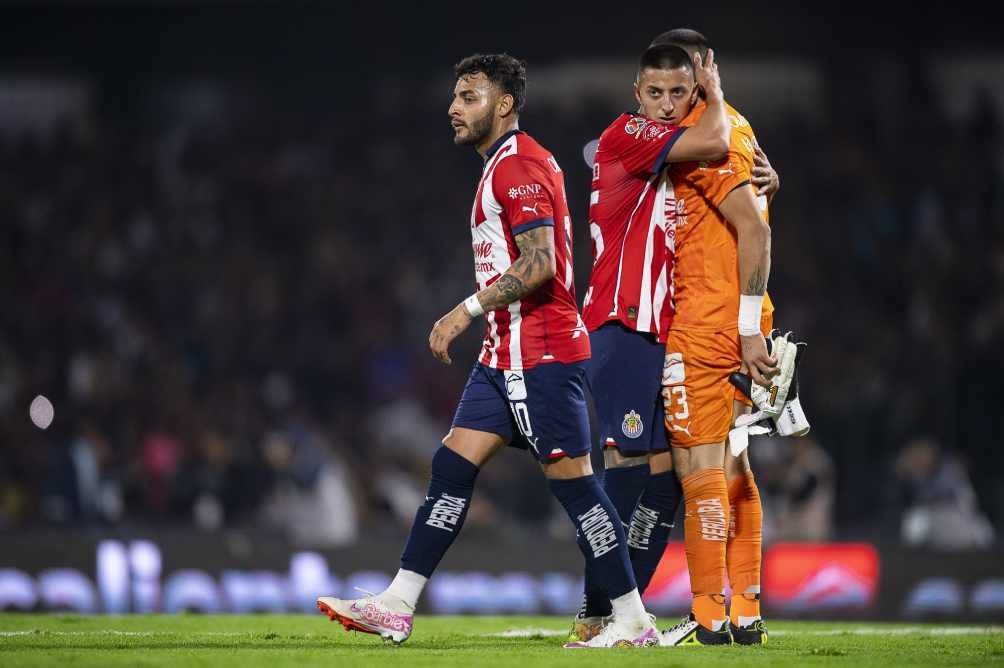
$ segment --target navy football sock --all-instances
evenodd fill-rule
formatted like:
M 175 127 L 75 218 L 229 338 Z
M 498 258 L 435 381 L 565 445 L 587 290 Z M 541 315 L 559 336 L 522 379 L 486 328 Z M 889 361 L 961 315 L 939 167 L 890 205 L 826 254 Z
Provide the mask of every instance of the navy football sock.
M 634 574 L 640 593 L 644 593 L 664 553 L 673 525 L 676 513 L 682 497 L 682 488 L 674 470 L 650 476 L 637 506 L 628 530 L 629 552 Z
M 635 587 L 626 547 L 626 534 L 613 505 L 592 474 L 575 479 L 565 480 L 548 479 L 548 484 L 553 494 L 562 504 L 576 528 L 577 541 L 596 585 L 607 599 L 616 598 L 632 591 Z
M 607 468 L 604 473 L 603 488 L 620 517 L 626 531 L 630 523 L 632 515 L 649 477 L 649 467 L 647 463 L 639 466 Z M 611 604 L 609 599 L 595 581 L 595 573 L 587 562 L 585 570 L 585 581 L 583 605 L 579 613 L 583 616 L 605 616 L 611 614 Z
M 650 475 L 649 465 L 647 463 L 639 466 L 614 468 L 606 469 L 603 485 L 604 490 L 612 502 L 626 529 L 637 504 L 645 489 Z
M 430 577 L 461 529 L 469 507 L 479 468 L 465 458 L 444 446 L 438 449 L 432 460 L 431 477 L 425 502 L 418 509 L 401 561 L 401 568 Z

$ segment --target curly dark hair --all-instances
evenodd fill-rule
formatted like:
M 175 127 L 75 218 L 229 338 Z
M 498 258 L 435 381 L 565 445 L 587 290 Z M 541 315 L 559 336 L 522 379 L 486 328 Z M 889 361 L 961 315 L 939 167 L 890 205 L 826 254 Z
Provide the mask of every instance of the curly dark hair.
M 487 79 L 504 93 L 512 96 L 514 101 L 514 108 L 518 113 L 523 107 L 526 100 L 526 62 L 504 53 L 500 54 L 474 54 L 463 59 L 453 67 L 456 79 L 479 73 L 484 74 Z

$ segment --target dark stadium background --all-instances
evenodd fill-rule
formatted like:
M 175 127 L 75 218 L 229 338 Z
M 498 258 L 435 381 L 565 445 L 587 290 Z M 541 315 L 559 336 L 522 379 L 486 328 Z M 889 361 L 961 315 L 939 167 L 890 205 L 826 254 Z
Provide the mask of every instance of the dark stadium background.
M 1004 617 L 1002 408 L 1004 395 L 1004 44 L 993 22 L 968 11 L 844 2 L 810 10 L 797 3 L 665 4 L 266 5 L 138 3 L 118 6 L 3 5 L 0 47 L 0 503 L 0 565 L 40 577 L 45 568 L 72 567 L 93 577 L 97 545 L 154 547 L 164 577 L 177 568 L 288 570 L 290 553 L 315 549 L 336 573 L 392 569 L 439 438 L 445 431 L 481 334 L 471 332 L 455 345 L 453 368 L 436 364 L 425 342 L 433 321 L 471 291 L 467 217 L 480 163 L 471 149 L 453 147 L 446 117 L 453 63 L 472 52 L 507 51 L 529 61 L 529 97 L 521 123 L 562 162 L 574 222 L 579 297 L 589 273 L 588 173 L 580 151 L 617 113 L 630 108 L 634 58 L 658 31 L 686 25 L 706 32 L 717 51 L 727 98 L 747 116 L 782 180 L 771 211 L 774 261 L 770 282 L 779 324 L 810 343 L 800 382 L 813 433 L 803 441 L 755 441 L 752 450 L 765 500 L 769 541 L 872 545 L 882 563 L 871 599 L 833 608 L 834 614 Z M 570 538 L 530 459 L 509 451 L 485 471 L 464 538 L 444 569 L 575 573 L 579 566 Z M 28 421 L 28 404 L 39 393 L 53 400 L 56 418 L 45 432 Z M 556 561 L 499 559 L 545 539 Z

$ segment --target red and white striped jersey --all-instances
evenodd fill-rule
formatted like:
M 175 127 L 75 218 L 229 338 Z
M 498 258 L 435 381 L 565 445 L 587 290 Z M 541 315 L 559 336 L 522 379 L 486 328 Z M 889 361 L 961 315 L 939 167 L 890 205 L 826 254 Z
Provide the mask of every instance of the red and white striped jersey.
M 591 235 L 593 242 L 593 265 L 583 311 L 583 319 L 591 332 L 610 320 L 619 321 L 632 330 L 651 333 L 665 343 L 672 318 L 672 296 L 673 228 L 666 223 L 675 216 L 676 199 L 663 169 L 668 153 L 684 129 L 649 119 L 641 115 L 626 113 L 617 118 L 601 135 L 594 162 L 589 214 Z
M 551 153 L 522 131 L 513 131 L 503 136 L 489 149 L 471 214 L 471 228 L 477 289 L 481 290 L 495 282 L 521 254 L 514 240 L 516 235 L 544 225 L 554 226 L 556 270 L 554 277 L 531 294 L 500 309 L 486 313 L 487 331 L 479 361 L 489 367 L 503 369 L 529 369 L 540 363 L 555 362 L 570 363 L 590 358 L 590 349 L 588 336 L 577 309 L 572 266 L 572 229 L 566 199 L 562 172 Z

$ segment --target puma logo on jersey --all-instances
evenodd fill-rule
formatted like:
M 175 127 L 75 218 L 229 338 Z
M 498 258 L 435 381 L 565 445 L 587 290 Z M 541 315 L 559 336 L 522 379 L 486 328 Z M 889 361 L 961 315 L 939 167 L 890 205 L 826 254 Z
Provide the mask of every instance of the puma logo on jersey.
M 687 426 L 683 427 L 675 423 L 671 425 L 672 429 L 675 431 L 686 433 L 689 437 L 693 438 L 693 436 L 689 430 L 690 422 L 688 422 Z
M 536 207 L 537 209 L 538 204 L 535 203 L 532 208 L 524 205 L 521 207 L 523 211 L 527 211 L 532 213 L 537 214 Z

